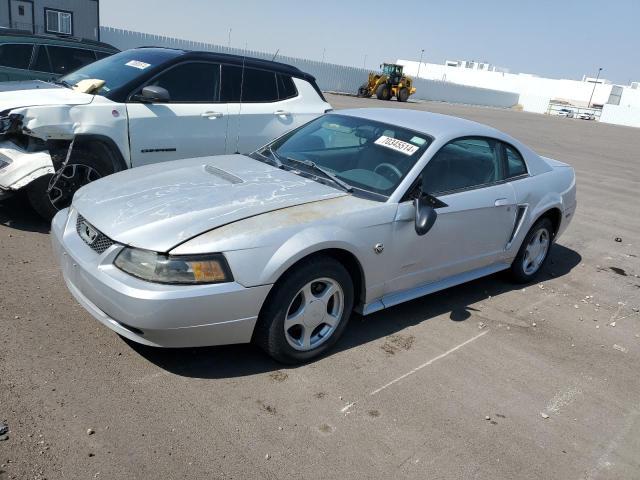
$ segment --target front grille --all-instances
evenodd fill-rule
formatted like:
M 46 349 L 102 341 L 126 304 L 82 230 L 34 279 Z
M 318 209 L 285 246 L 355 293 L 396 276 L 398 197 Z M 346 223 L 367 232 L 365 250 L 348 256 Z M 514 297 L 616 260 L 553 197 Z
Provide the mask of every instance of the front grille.
M 110 247 L 116 243 L 105 235 L 99 231 L 85 220 L 83 216 L 78 214 L 76 225 L 76 230 L 81 239 L 93 250 L 99 254 L 103 253 Z M 89 242 L 81 233 L 81 227 L 83 222 L 92 227 L 98 233 L 96 237 L 93 242 Z

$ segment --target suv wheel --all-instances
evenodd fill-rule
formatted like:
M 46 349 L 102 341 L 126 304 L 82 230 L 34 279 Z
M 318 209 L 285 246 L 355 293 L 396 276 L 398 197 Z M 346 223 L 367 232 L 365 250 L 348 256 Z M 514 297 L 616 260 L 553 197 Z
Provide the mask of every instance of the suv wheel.
M 30 202 L 35 211 L 46 220 L 51 220 L 58 211 L 69 206 L 76 191 L 83 186 L 102 177 L 113 173 L 113 167 L 109 161 L 97 155 L 90 150 L 82 147 L 75 148 L 67 165 L 53 187 L 48 191 L 56 175 L 47 175 L 34 180 L 27 188 L 27 194 Z
M 511 270 L 512 278 L 518 283 L 527 283 L 532 281 L 539 272 L 547 259 L 553 240 L 553 226 L 551 221 L 547 218 L 542 218 L 535 223 L 526 236 L 511 266 Z
M 293 364 L 308 361 L 320 355 L 332 347 L 343 333 L 352 311 L 354 298 L 353 285 L 350 275 L 342 264 L 330 257 L 318 257 L 309 261 L 287 274 L 275 285 L 264 306 L 254 333 L 254 342 L 279 362 Z

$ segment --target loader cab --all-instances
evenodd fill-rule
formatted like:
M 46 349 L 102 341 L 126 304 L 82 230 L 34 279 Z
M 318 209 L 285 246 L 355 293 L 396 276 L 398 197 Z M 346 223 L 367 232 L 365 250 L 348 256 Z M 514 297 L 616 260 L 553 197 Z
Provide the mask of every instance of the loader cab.
M 392 85 L 399 83 L 402 77 L 403 73 L 403 65 L 390 64 L 384 63 L 386 64 L 381 65 L 382 73 L 388 76 L 389 80 Z

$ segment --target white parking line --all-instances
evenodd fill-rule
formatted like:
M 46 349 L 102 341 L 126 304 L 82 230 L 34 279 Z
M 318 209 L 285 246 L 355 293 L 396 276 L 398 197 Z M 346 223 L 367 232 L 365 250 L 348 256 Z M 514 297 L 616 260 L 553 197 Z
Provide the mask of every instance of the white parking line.
M 443 358 L 465 346 L 487 334 L 491 330 L 486 330 L 481 333 L 448 350 L 445 352 L 433 358 L 404 374 L 400 376 L 379 388 L 370 392 L 370 396 L 375 395 L 398 382 L 414 374 L 424 368 Z M 346 415 L 349 411 L 358 402 L 354 401 L 341 408 L 340 412 Z
M 437 356 L 415 368 L 391 381 L 379 388 L 371 392 L 370 395 L 375 395 L 380 392 L 409 376 L 414 374 L 420 370 L 445 357 L 490 332 L 487 330 L 450 349 L 442 354 Z

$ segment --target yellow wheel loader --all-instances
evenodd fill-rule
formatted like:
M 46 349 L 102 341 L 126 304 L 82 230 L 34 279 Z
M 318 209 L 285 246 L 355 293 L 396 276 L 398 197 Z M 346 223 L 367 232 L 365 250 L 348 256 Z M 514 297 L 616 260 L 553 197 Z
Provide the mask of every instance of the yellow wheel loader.
M 374 95 L 381 100 L 390 100 L 393 96 L 400 102 L 406 102 L 410 95 L 414 94 L 416 90 L 413 86 L 413 80 L 409 77 L 403 74 L 403 65 L 389 64 L 386 63 L 381 66 L 381 73 L 370 72 L 368 82 L 363 84 L 358 90 L 358 97 L 370 98 Z

